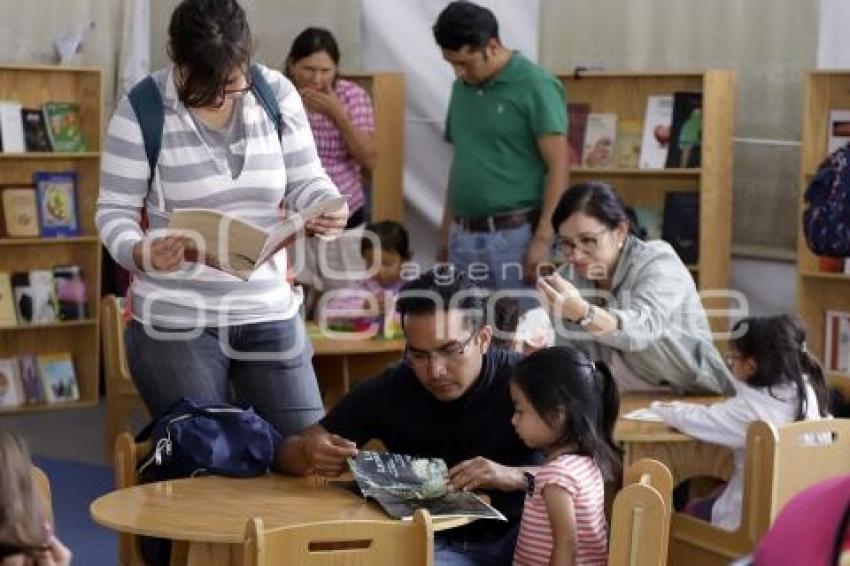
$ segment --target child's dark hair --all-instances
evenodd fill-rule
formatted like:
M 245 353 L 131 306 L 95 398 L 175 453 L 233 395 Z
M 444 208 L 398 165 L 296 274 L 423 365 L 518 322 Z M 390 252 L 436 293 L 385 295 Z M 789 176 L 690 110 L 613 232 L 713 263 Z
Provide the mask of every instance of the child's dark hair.
M 366 224 L 365 230 L 374 233 L 378 240 L 383 251 L 391 251 L 396 253 L 405 261 L 411 259 L 411 251 L 409 247 L 409 237 L 405 228 L 400 224 L 394 221 L 388 220 Z M 365 255 L 366 251 L 373 249 L 373 239 L 364 236 L 361 241 L 361 255 Z
M 731 340 L 732 347 L 744 357 L 753 359 L 757 367 L 755 374 L 747 380 L 747 384 L 754 387 L 767 388 L 793 383 L 798 393 L 797 421 L 803 419 L 807 411 L 806 402 L 804 375 L 806 376 L 816 395 L 820 416 L 828 415 L 828 391 L 823 371 L 819 363 L 808 351 L 805 340 L 806 336 L 804 327 L 796 317 L 784 314 L 767 317 L 750 317 L 742 319 L 733 326 L 733 333 L 738 336 Z
M 618 478 L 622 466 L 620 449 L 613 439 L 613 430 L 619 410 L 619 397 L 616 384 L 607 365 L 602 362 L 592 362 L 584 353 L 571 347 L 560 346 L 543 349 L 531 354 L 515 366 L 511 377 L 512 381 L 522 392 L 543 420 L 552 427 L 557 426 L 560 415 L 564 415 L 563 429 L 557 444 L 570 448 L 572 453 L 592 457 L 608 480 Z
M 485 7 L 466 1 L 456 1 L 450 3 L 439 15 L 432 29 L 436 42 L 440 48 L 455 51 L 459 50 L 466 46 L 475 51 L 483 49 L 488 43 L 491 38 L 499 39 L 498 22 L 493 12 Z
M 0 547 L 28 549 L 40 548 L 45 543 L 44 513 L 34 487 L 31 474 L 31 460 L 25 443 L 19 436 L 0 428 Z
M 516 297 L 511 296 L 494 294 L 488 298 L 487 307 L 488 311 L 487 316 L 492 318 L 493 336 L 491 340 L 491 344 L 496 347 L 505 348 L 509 347 L 510 339 L 516 332 L 520 316 L 520 309 L 519 302 Z
M 324 28 L 316 27 L 309 27 L 305 29 L 294 39 L 287 57 L 285 65 L 287 69 L 290 64 L 294 64 L 299 60 L 319 52 L 326 52 L 337 67 L 340 61 L 340 51 L 336 39 L 330 31 Z
M 552 217 L 552 226 L 557 233 L 560 225 L 577 212 L 581 212 L 595 219 L 610 229 L 614 229 L 623 222 L 627 223 L 630 234 L 640 239 L 645 239 L 647 230 L 640 226 L 634 209 L 624 204 L 622 200 L 613 188 L 607 183 L 595 181 L 590 181 L 571 186 L 562 196 L 556 207 Z

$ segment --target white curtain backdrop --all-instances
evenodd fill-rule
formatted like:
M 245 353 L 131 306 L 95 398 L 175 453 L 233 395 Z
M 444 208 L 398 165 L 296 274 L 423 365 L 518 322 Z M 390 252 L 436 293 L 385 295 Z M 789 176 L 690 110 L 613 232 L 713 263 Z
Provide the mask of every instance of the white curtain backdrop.
M 406 83 L 404 193 L 412 240 L 417 246 L 417 261 L 426 265 L 430 250 L 424 247 L 433 243 L 433 227 L 441 220 L 452 147 L 443 140 L 444 119 L 454 76 L 450 66 L 443 60 L 431 30 L 438 14 L 449 2 L 445 0 L 361 0 L 361 59 L 364 72 L 399 71 L 405 73 Z M 536 61 L 538 57 L 540 0 L 479 0 L 480 4 L 491 8 L 499 21 L 501 40 L 506 47 L 519 50 L 530 59 Z
M 134 84 L 150 73 L 151 53 L 151 25 L 150 0 L 124 0 L 123 24 L 119 76 L 117 83 L 116 101 L 122 96 L 127 93 Z
M 846 0 L 820 0 L 819 22 L 816 64 L 818 68 L 850 68 L 850 39 L 847 32 L 850 27 L 850 3 Z

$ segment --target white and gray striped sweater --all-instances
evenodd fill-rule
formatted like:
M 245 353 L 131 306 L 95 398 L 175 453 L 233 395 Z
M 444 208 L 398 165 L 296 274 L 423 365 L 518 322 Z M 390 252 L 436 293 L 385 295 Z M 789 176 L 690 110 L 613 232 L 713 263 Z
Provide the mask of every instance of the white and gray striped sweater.
M 132 290 L 134 317 L 144 323 L 174 328 L 192 328 L 200 326 L 226 326 L 287 319 L 296 314 L 300 300 L 286 282 L 286 257 L 284 251 L 255 271 L 247 282 L 205 265 L 168 274 L 139 272 L 132 258 L 133 244 L 146 237 L 139 225 L 141 207 L 147 208 L 150 235 L 167 226 L 170 213 L 179 208 L 213 208 L 268 227 L 277 223 L 280 205 L 299 210 L 338 191 L 322 168 L 301 99 L 291 83 L 278 72 L 262 67 L 263 74 L 277 96 L 285 127 L 280 141 L 273 123 L 253 94 L 245 94 L 241 106 L 245 137 L 229 149 L 244 154 L 244 166 L 237 178 L 232 178 L 225 161 L 217 161 L 201 137 L 186 107 L 178 100 L 171 67 L 153 74 L 163 98 L 165 116 L 160 157 L 149 189 L 149 167 L 138 122 L 126 96 L 121 100 L 109 124 L 103 156 L 100 190 L 95 220 L 102 241 L 116 261 L 134 274 Z

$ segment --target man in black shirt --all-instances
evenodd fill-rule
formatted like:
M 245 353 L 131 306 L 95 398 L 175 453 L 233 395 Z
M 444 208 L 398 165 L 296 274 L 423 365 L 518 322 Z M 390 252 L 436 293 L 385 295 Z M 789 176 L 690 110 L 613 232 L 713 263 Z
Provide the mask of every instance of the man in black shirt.
M 492 328 L 485 323 L 485 304 L 479 290 L 463 272 L 451 269 L 441 272 L 430 271 L 404 286 L 397 302 L 408 344 L 403 363 L 391 366 L 379 376 L 361 384 L 342 399 L 323 420 L 284 442 L 278 453 L 278 467 L 291 473 L 335 476 L 347 469 L 345 458 L 356 455 L 357 447 L 373 438 L 381 440 L 389 451 L 444 459 L 450 468 L 448 477 L 453 488 L 486 492 L 494 506 L 508 518 L 508 523 L 483 520 L 435 535 L 435 556 L 438 564 L 510 564 L 527 481 L 525 473 L 543 461 L 540 455 L 523 444 L 510 423 L 513 412 L 508 383 L 511 367 L 521 358 L 518 354 L 491 348 Z

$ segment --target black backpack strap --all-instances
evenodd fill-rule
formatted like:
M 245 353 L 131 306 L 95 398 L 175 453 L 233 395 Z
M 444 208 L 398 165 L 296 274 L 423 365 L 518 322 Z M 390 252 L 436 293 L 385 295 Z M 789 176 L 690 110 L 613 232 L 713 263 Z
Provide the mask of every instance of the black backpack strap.
M 275 125 L 279 140 L 282 139 L 283 121 L 278 102 L 274 92 L 269 84 L 264 77 L 260 68 L 257 64 L 252 64 L 250 68 L 251 82 L 251 89 L 253 93 Z
M 154 80 L 151 76 L 147 76 L 130 90 L 128 97 L 130 103 L 136 115 L 142 134 L 146 154 L 150 169 L 150 175 L 148 181 L 150 187 L 160 152 L 164 121 L 164 109 L 162 97 Z

